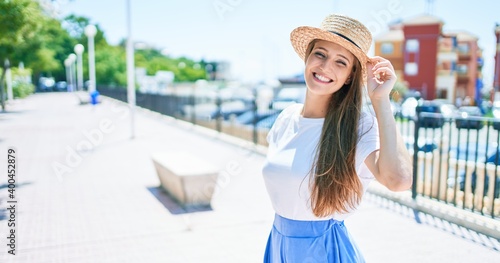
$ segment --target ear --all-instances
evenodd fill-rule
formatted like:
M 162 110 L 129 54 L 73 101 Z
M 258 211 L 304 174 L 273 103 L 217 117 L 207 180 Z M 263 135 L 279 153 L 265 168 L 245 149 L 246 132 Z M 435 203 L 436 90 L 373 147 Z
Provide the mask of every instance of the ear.
M 351 82 L 351 74 L 346 80 L 344 84 L 345 85 L 349 85 Z
M 354 77 L 355 75 L 356 77 L 356 66 L 354 66 L 351 72 L 347 78 L 344 84 L 345 85 L 349 85 Z

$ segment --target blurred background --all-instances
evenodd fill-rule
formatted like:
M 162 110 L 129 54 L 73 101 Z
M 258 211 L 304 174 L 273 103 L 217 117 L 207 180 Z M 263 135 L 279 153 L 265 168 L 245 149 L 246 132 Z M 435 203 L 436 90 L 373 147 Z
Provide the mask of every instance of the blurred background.
M 159 71 L 169 71 L 174 73 L 173 82 L 194 81 L 198 79 L 221 79 L 249 83 L 265 83 L 278 86 L 280 78 L 293 78 L 302 73 L 303 63 L 295 54 L 289 42 L 289 34 L 295 27 L 303 25 L 319 26 L 323 18 L 330 13 L 343 13 L 355 17 L 368 26 L 376 41 L 383 42 L 390 31 L 390 26 L 414 20 L 423 15 L 430 15 L 441 22 L 440 32 L 435 34 L 461 36 L 462 33 L 474 39 L 478 49 L 470 52 L 480 52 L 481 68 L 477 78 L 481 80 L 483 93 L 487 93 L 493 88 L 496 45 L 495 27 L 498 22 L 496 11 L 499 4 L 482 0 L 478 1 L 424 0 L 410 2 L 395 0 L 367 1 L 360 0 L 348 1 L 337 0 L 291 1 L 256 1 L 232 0 L 197 1 L 193 0 L 148 2 L 130 1 L 131 13 L 127 15 L 127 1 L 94 1 L 64 0 L 58 1 L 43 0 L 39 1 L 5 1 L 5 12 L 16 3 L 32 2 L 27 9 L 1 17 L 12 25 L 7 37 L 2 37 L 2 60 L 8 58 L 12 67 L 17 68 L 21 62 L 30 70 L 33 84 L 38 86 L 41 77 L 53 78 L 55 82 L 66 81 L 64 61 L 78 43 L 86 45 L 88 40 L 83 29 L 90 23 L 97 27 L 95 38 L 96 81 L 100 85 L 126 86 L 125 59 L 125 49 L 127 36 L 127 22 L 131 22 L 132 39 L 135 50 L 135 65 L 142 75 L 153 76 Z M 87 79 L 88 74 L 87 47 L 83 51 L 83 76 Z M 421 89 L 422 83 L 409 83 L 410 88 Z M 466 94 L 458 92 L 458 96 L 465 98 Z M 371 55 L 376 53 L 373 44 Z

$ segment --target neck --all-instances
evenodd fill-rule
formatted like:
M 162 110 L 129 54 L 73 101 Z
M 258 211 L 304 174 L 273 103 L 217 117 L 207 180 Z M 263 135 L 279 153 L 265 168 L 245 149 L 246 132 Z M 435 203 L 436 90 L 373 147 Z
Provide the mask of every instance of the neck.
M 308 91 L 307 92 L 306 97 L 303 108 L 301 114 L 304 118 L 323 118 L 327 115 L 326 114 L 328 108 L 328 104 L 330 100 L 330 96 L 320 96 L 312 94 Z

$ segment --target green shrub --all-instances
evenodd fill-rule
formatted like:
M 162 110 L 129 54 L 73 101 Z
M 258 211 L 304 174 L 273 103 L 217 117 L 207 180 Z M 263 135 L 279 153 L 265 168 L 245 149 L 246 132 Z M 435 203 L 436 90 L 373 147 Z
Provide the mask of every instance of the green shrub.
M 22 82 L 14 82 L 13 85 L 13 96 L 16 98 L 22 98 L 26 97 L 34 92 L 34 85 L 30 83 Z

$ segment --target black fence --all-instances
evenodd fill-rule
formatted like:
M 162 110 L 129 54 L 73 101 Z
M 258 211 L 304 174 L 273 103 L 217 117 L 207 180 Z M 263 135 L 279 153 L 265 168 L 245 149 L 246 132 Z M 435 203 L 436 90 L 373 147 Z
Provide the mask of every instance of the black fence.
M 432 199 L 459 208 L 496 219 L 500 219 L 500 121 L 492 118 L 478 117 L 457 118 L 447 117 L 437 113 L 418 112 L 413 116 L 405 116 L 400 112 L 395 112 L 398 127 L 413 158 L 413 171 L 414 183 L 412 187 L 412 198 L 419 196 Z M 174 94 L 145 94 L 137 92 L 136 97 L 137 106 L 213 129 L 251 141 L 256 144 L 267 145 L 265 137 L 280 110 L 271 106 L 265 109 L 260 109 L 255 98 L 231 98 L 221 99 L 218 95 L 206 97 L 192 93 Z M 121 88 L 116 89 L 99 87 L 100 94 L 127 102 L 127 94 L 125 89 Z
M 415 116 L 407 117 L 396 114 L 397 123 L 413 158 L 413 171 L 414 183 L 412 187 L 412 198 L 420 196 L 432 199 L 466 210 L 498 219 L 500 214 L 500 151 L 499 144 L 500 140 L 499 121 L 492 118 L 479 117 L 455 118 L 444 118 L 441 114 L 421 112 Z

